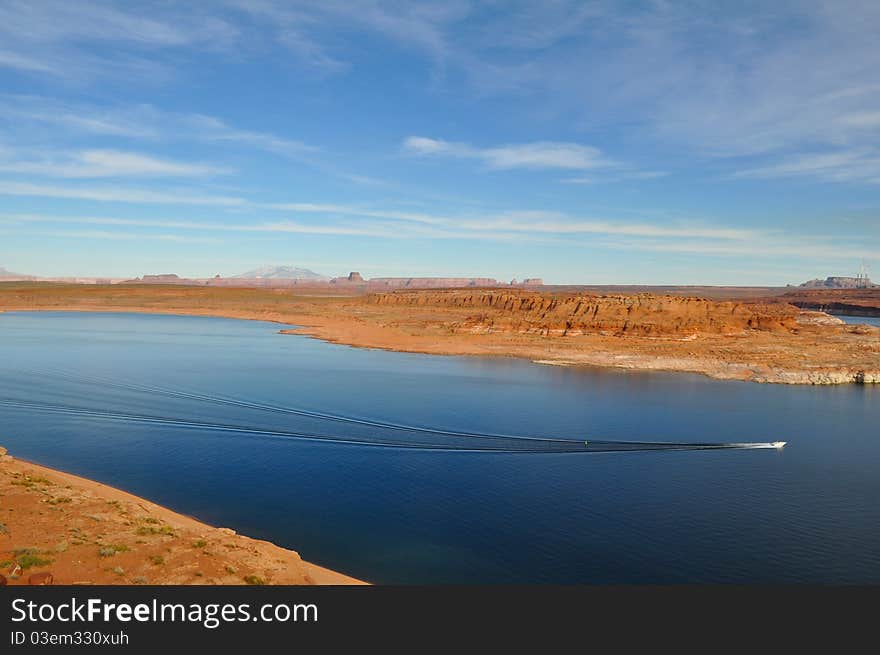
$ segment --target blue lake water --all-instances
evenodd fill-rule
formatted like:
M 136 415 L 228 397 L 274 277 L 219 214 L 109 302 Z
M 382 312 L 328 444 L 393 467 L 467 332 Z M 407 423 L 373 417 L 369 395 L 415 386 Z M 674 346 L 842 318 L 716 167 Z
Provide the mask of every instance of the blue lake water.
M 278 333 L 278 324 L 211 318 L 126 314 L 0 313 L 0 443 L 17 456 L 105 482 L 208 522 L 298 550 L 307 559 L 377 583 L 511 582 L 544 583 L 809 582 L 880 583 L 880 388 L 869 386 L 806 387 L 715 381 L 701 376 L 541 366 L 515 359 L 442 357 L 356 349 Z M 689 450 L 614 452 L 480 452 L 496 441 L 459 435 L 407 432 L 386 423 L 472 434 L 486 433 L 571 440 L 681 442 L 789 441 L 785 450 Z M 294 434 L 311 434 L 365 444 L 302 440 Z M 376 446 L 385 443 L 441 445 L 435 450 Z M 500 448 L 538 443 L 497 440 Z M 338 415 L 368 422 L 330 420 Z
M 849 324 L 865 324 L 880 327 L 880 317 L 867 316 L 834 315 Z

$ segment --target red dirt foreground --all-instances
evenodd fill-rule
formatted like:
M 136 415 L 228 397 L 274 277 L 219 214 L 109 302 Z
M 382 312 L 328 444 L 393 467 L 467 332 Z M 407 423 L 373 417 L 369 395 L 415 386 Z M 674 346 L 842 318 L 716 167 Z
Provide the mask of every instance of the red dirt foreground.
M 230 529 L 213 527 L 122 491 L 85 479 L 16 459 L 0 450 L 0 585 L 86 585 L 97 584 L 220 585 L 271 584 L 275 585 L 364 584 L 357 580 L 305 561 L 294 551 L 240 535 Z

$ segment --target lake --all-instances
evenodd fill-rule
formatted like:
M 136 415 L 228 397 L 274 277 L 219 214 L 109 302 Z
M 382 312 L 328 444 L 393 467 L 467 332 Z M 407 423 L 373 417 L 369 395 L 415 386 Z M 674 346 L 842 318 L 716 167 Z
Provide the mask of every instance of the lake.
M 834 316 L 849 324 L 865 324 L 880 327 L 880 317 L 870 316 L 859 316 L 841 315 L 835 314 Z
M 872 386 L 809 387 L 717 381 L 699 375 L 542 366 L 511 358 L 442 357 L 358 349 L 279 333 L 279 324 L 216 318 L 134 314 L 0 312 L 0 441 L 13 455 L 111 484 L 209 523 L 297 550 L 306 559 L 376 583 L 586 583 L 797 582 L 880 583 L 880 388 Z M 785 450 L 640 450 L 593 453 L 582 441 L 724 442 L 788 440 Z

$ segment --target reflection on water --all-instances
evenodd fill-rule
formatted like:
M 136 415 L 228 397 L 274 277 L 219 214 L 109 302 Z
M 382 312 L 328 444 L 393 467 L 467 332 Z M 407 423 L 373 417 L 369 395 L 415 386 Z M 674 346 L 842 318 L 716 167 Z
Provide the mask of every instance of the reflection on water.
M 107 482 L 206 521 L 297 549 L 305 558 L 376 582 L 759 582 L 782 581 L 880 582 L 879 440 L 880 390 L 869 386 L 814 388 L 713 381 L 701 376 L 538 366 L 514 359 L 436 357 L 355 349 L 277 333 L 279 325 L 209 318 L 119 314 L 7 313 L 0 316 L 0 441 L 16 455 Z M 713 450 L 606 453 L 584 452 L 603 442 L 729 443 L 788 440 L 786 450 Z

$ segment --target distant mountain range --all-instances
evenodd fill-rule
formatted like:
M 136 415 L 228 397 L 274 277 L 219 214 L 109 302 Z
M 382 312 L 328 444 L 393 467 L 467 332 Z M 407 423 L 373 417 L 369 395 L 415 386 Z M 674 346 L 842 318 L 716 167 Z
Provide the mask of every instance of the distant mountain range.
M 280 279 L 305 280 L 326 281 L 331 278 L 314 272 L 308 269 L 291 266 L 266 266 L 234 276 L 232 277 L 246 279 Z

